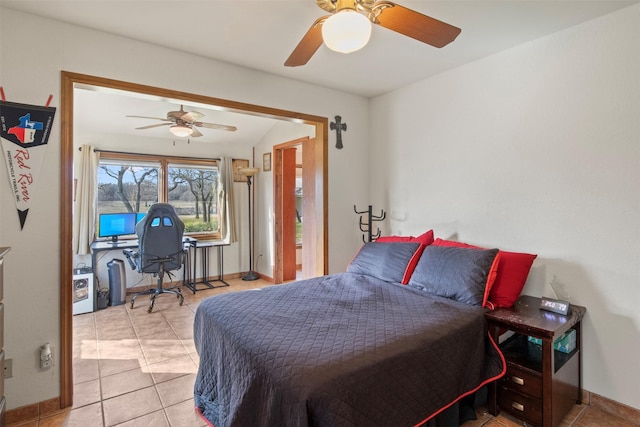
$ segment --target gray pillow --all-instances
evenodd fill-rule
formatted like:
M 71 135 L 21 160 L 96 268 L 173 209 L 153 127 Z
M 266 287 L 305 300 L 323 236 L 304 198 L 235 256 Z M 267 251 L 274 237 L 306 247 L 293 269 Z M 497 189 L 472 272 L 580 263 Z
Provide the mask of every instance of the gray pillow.
M 399 283 L 407 283 L 420 255 L 423 246 L 419 243 L 407 242 L 372 242 L 364 244 L 351 262 L 347 268 L 347 272 L 368 275 L 388 282 Z
M 498 249 L 491 249 L 485 250 L 455 247 L 435 246 L 431 245 L 425 248 L 408 284 L 410 286 L 429 293 L 473 305 L 482 306 L 488 277 L 494 260 L 498 253 Z

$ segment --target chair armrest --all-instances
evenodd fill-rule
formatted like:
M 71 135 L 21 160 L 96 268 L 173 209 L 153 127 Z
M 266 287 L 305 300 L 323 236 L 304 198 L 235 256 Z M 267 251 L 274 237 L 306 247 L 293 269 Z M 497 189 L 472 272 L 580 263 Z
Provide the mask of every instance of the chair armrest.
M 128 262 L 132 270 L 135 270 L 137 266 L 135 260 L 139 257 L 139 253 L 130 249 L 123 249 L 123 253 L 127 259 Z

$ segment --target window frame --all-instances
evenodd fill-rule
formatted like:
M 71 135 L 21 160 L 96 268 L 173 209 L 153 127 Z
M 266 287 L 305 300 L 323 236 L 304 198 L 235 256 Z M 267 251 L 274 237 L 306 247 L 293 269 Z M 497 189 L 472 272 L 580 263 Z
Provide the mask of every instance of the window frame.
M 171 156 L 137 153 L 129 153 L 109 151 L 100 151 L 99 165 L 102 160 L 112 162 L 116 161 L 129 162 L 155 162 L 159 163 L 158 181 L 158 202 L 167 203 L 169 198 L 168 191 L 168 172 L 170 164 L 177 164 L 187 167 L 214 167 L 219 171 L 219 158 L 198 158 L 175 156 Z M 220 225 L 219 208 L 217 209 L 218 221 L 218 231 L 209 233 L 188 233 L 188 236 L 201 240 L 221 240 Z M 95 220 L 97 226 L 97 217 Z M 98 202 L 96 197 L 96 204 Z

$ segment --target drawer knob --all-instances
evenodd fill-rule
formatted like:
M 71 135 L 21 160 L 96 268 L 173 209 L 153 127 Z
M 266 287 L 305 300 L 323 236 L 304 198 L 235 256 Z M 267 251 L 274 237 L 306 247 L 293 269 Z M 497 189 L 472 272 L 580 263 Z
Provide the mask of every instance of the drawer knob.
M 519 385 L 523 386 L 525 383 L 524 379 L 519 377 L 513 376 L 512 375 L 511 380 L 512 382 L 518 385 Z
M 512 408 L 513 408 L 519 411 L 524 411 L 524 405 L 521 404 L 517 402 L 512 402 Z

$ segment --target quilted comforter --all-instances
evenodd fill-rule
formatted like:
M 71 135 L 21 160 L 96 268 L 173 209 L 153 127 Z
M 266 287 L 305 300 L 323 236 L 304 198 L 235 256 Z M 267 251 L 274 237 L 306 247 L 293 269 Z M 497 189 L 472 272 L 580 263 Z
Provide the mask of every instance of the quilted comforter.
M 203 300 L 197 309 L 194 326 L 194 338 L 200 361 L 194 391 L 196 407 L 204 417 L 216 427 L 239 426 L 403 426 L 420 425 L 454 402 L 504 373 L 504 361 L 488 335 L 483 309 L 432 295 L 403 285 L 390 283 L 361 274 L 341 273 L 258 290 L 223 294 Z

